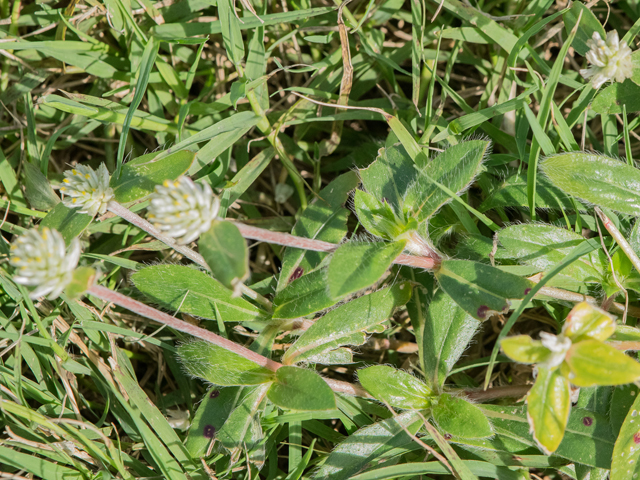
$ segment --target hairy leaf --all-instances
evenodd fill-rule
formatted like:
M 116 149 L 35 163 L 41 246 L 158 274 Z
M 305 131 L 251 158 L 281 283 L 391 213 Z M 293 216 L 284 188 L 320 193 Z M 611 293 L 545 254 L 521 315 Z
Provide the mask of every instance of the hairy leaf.
M 587 202 L 629 215 L 640 215 L 640 170 L 620 161 L 603 155 L 598 155 L 591 153 L 575 152 L 557 155 L 545 159 L 541 164 L 541 169 L 554 185 L 568 193 Z
M 493 429 L 487 418 L 482 411 L 476 406 L 461 398 L 445 393 L 437 397 L 432 408 L 432 415 L 435 422 L 440 429 L 445 433 L 454 437 L 469 438 L 486 438 L 493 435 Z
M 133 274 L 131 278 L 137 289 L 155 302 L 174 312 L 178 311 L 214 320 L 220 316 L 222 321 L 238 322 L 256 320 L 262 320 L 267 317 L 265 312 L 242 298 L 234 298 L 233 293 L 217 281 L 205 273 L 188 267 L 175 265 L 158 265 L 145 268 Z
M 274 372 L 258 365 L 240 355 L 205 341 L 195 341 L 179 346 L 178 351 L 184 370 L 189 374 L 202 379 L 215 385 L 228 386 L 240 386 L 257 385 L 274 381 L 275 377 Z
M 405 409 L 423 409 L 428 408 L 431 404 L 431 399 L 432 391 L 424 383 L 408 373 L 396 369 L 392 367 L 380 365 L 370 367 L 358 370 L 358 378 L 363 387 L 375 398 L 395 407 Z
M 276 381 L 270 388 L 267 394 L 269 400 L 281 408 L 302 411 L 314 411 L 331 410 L 336 408 L 335 398 L 332 390 L 316 372 L 302 368 L 290 366 L 282 366 L 276 372 Z
M 505 313 L 509 310 L 510 304 L 509 299 L 521 299 L 528 293 L 533 286 L 533 282 L 491 266 L 464 260 L 444 260 L 435 275 L 442 289 L 461 307 L 473 317 L 480 320 L 487 319 L 491 312 L 498 312 Z

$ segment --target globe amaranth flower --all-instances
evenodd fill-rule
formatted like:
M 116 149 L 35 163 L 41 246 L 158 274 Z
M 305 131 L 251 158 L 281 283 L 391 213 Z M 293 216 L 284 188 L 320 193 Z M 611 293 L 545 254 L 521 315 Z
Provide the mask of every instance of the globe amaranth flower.
M 589 68 L 580 70 L 580 74 L 586 79 L 591 78 L 591 83 L 593 88 L 597 89 L 608 81 L 613 81 L 622 82 L 626 79 L 632 76 L 633 67 L 631 55 L 632 51 L 625 41 L 620 42 L 617 31 L 610 31 L 606 36 L 606 40 L 603 40 L 598 32 L 594 32 L 592 38 L 586 42 L 590 49 L 586 54 L 586 58 L 591 65 Z
M 163 233 L 170 237 L 175 238 L 179 244 L 188 244 L 210 229 L 212 221 L 217 217 L 220 205 L 219 199 L 213 193 L 211 187 L 207 184 L 197 184 L 187 177 L 183 176 L 174 182 L 165 181 L 163 185 L 156 186 L 154 194 L 152 194 L 147 218 Z
M 56 298 L 72 280 L 72 274 L 78 263 L 80 252 L 80 245 L 78 240 L 74 239 L 68 249 L 60 232 L 47 228 L 38 229 L 34 228 L 28 231 L 16 239 L 10 247 L 11 251 L 10 264 L 17 269 L 13 278 L 16 283 L 36 288 L 28 296 L 35 298 L 46 296 L 50 299 Z
M 86 213 L 93 216 L 97 214 L 105 214 L 108 204 L 114 197 L 113 189 L 109 185 L 109 173 L 103 162 L 96 171 L 85 165 L 77 165 L 74 169 L 65 171 L 63 183 L 59 190 L 65 195 L 63 202 L 67 207 L 74 208 L 79 208 L 80 213 Z

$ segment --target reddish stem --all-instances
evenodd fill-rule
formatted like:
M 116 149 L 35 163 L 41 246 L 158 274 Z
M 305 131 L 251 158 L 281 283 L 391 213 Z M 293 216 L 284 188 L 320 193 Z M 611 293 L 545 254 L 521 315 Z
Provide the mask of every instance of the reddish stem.
M 340 245 L 318 240 L 295 236 L 287 233 L 276 232 L 251 226 L 237 222 L 234 223 L 240 231 L 243 237 L 272 244 L 308 250 L 323 252 L 331 252 L 336 250 Z M 402 265 L 430 270 L 434 269 L 438 263 L 436 259 L 429 257 L 420 257 L 411 255 L 401 254 L 395 259 L 394 263 Z
M 166 325 L 174 329 L 219 346 L 229 351 L 237 354 L 261 366 L 269 369 L 275 371 L 283 365 L 260 355 L 244 347 L 205 329 L 192 325 L 153 308 L 119 293 L 98 285 L 94 285 L 88 289 L 87 293 L 106 301 L 120 306 L 147 318 Z

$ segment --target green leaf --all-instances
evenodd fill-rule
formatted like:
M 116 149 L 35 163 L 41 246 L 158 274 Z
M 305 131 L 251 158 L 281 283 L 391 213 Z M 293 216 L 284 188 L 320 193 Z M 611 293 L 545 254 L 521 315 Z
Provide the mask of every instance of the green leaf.
M 587 45 L 587 41 L 592 39 L 593 32 L 600 33 L 601 38 L 606 39 L 606 33 L 603 27 L 591 10 L 585 5 L 579 2 L 574 2 L 569 10 L 564 13 L 563 17 L 566 34 L 569 35 L 578 21 L 579 16 L 580 21 L 572 46 L 580 55 L 584 56 L 590 49 Z
M 331 452 L 312 477 L 315 480 L 348 480 L 374 463 L 380 457 L 395 449 L 401 450 L 415 443 L 412 436 L 416 434 L 422 424 L 422 420 L 416 412 L 408 411 L 396 416 L 362 428 L 348 437 L 335 448 Z
M 412 159 L 407 152 L 404 146 L 399 144 L 380 149 L 377 159 L 366 168 L 358 171 L 366 192 L 371 195 L 379 202 L 389 204 L 398 217 L 403 218 L 404 198 L 408 189 L 417 180 L 418 172 Z
M 328 268 L 327 276 L 329 293 L 332 298 L 339 299 L 347 295 L 361 290 L 370 286 L 376 282 L 383 276 L 397 256 L 401 253 L 407 241 L 400 241 L 395 243 L 377 242 L 365 243 L 351 242 L 341 245 L 334 253 Z
M 608 208 L 615 211 L 631 215 L 640 215 L 640 171 L 624 162 L 604 156 L 589 153 L 575 152 L 562 154 L 545 159 L 541 164 L 541 169 L 554 185 L 570 194 L 593 204 Z
M 117 167 L 115 177 L 119 177 L 122 170 L 127 139 L 134 115 L 143 98 L 147 88 L 151 71 L 158 53 L 160 41 L 156 41 L 155 37 L 151 37 L 148 41 L 143 51 L 137 71 L 137 80 L 135 86 L 135 92 L 124 119 L 119 141 L 116 159 Z
M 397 219 L 390 205 L 386 202 L 382 203 L 372 195 L 361 190 L 356 190 L 354 197 L 354 206 L 355 212 L 362 226 L 371 234 L 380 238 L 391 240 L 404 230 L 404 226 L 401 221 Z
M 330 311 L 312 324 L 287 351 L 281 360 L 285 365 L 305 361 L 312 357 L 323 354 L 344 345 L 359 345 L 365 342 L 367 333 L 371 333 L 385 329 L 380 325 L 392 316 L 396 308 L 405 304 L 410 299 L 410 288 L 408 283 L 401 283 L 390 288 L 386 288 L 371 294 L 360 297 Z
M 420 326 L 420 347 L 419 352 L 424 373 L 427 380 L 436 388 L 442 388 L 449 373 L 464 352 L 480 325 L 478 321 L 468 314 L 459 306 L 442 290 L 438 290 L 431 302 Z
M 222 284 L 231 289 L 246 279 L 249 275 L 248 247 L 238 228 L 232 222 L 226 221 L 214 220 L 210 229 L 202 235 L 198 241 L 198 248 L 214 275 Z
M 270 388 L 267 394 L 270 401 L 281 408 L 300 411 L 314 411 L 331 410 L 336 408 L 334 393 L 324 380 L 314 371 L 292 366 L 282 366 L 276 372 L 276 381 Z
M 546 454 L 556 451 L 564 435 L 571 407 L 571 395 L 569 382 L 560 374 L 559 370 L 555 370 L 539 367 L 536 381 L 527 397 L 528 409 L 527 413 L 529 422 L 534 432 L 534 437 Z
M 40 210 L 49 210 L 59 203 L 60 199 L 52 189 L 47 179 L 36 165 L 30 162 L 23 162 L 23 169 L 25 192 L 25 196 L 33 209 Z
M 518 336 L 507 337 L 502 340 L 500 345 L 504 353 L 510 358 L 519 363 L 530 364 L 538 363 L 542 362 L 549 357 L 551 353 L 549 349 L 543 346 L 541 342 L 534 340 L 529 335 L 516 335 Z
M 493 428 L 484 413 L 476 406 L 461 398 L 445 393 L 437 397 L 432 406 L 432 415 L 435 422 L 440 429 L 445 433 L 454 437 L 469 438 L 486 438 L 493 435 Z
M 255 391 L 256 387 L 232 387 L 224 388 L 212 387 L 206 394 L 200 403 L 191 424 L 185 446 L 190 453 L 192 457 L 197 458 L 203 457 L 206 453 L 208 446 L 223 426 L 230 415 L 236 408 L 251 392 Z
M 640 86 L 632 80 L 628 79 L 621 83 L 616 82 L 602 89 L 597 95 L 593 101 L 591 106 L 592 110 L 601 115 L 607 115 L 622 114 L 624 105 L 627 114 L 640 111 Z
M 615 318 L 607 312 L 592 305 L 586 302 L 581 302 L 574 307 L 566 318 L 563 328 L 563 334 L 569 338 L 575 343 L 585 340 L 590 339 L 598 340 L 602 342 L 609 338 L 613 334 L 616 329 L 616 325 Z
M 347 232 L 346 224 L 349 212 L 343 205 L 347 200 L 349 193 L 357 187 L 358 178 L 355 172 L 348 172 L 338 177 L 318 193 L 318 197 L 305 209 L 293 228 L 291 234 L 298 236 L 337 244 L 341 242 Z M 289 247 L 285 249 L 276 292 L 280 291 L 294 280 L 316 268 L 327 254 L 322 252 L 316 252 Z
M 229 0 L 219 0 L 217 4 L 221 27 L 224 45 L 230 60 L 236 65 L 240 65 L 244 56 L 244 45 L 241 32 L 240 23 L 235 10 L 235 3 Z
M 195 153 L 188 151 L 180 151 L 157 160 L 153 159 L 159 154 L 156 152 L 139 157 L 123 166 L 120 177 L 112 176 L 110 185 L 114 190 L 115 200 L 121 203 L 128 203 L 145 197 L 154 192 L 155 186 L 167 181 L 174 181 L 188 170 L 194 159 Z
M 497 186 L 478 208 L 481 213 L 491 209 L 501 207 L 528 207 L 527 188 L 527 181 L 526 174 L 514 175 L 508 178 L 501 184 Z M 538 177 L 536 191 L 536 206 L 539 208 L 546 208 L 572 210 L 575 208 L 569 196 L 561 190 L 555 187 L 545 177 Z
M 274 310 L 272 318 L 289 319 L 301 317 L 317 312 L 333 305 L 338 301 L 330 297 L 326 284 L 326 269 L 316 270 L 292 282 L 285 288 L 281 291 L 277 293 L 273 301 Z
M 79 236 L 89 225 L 94 217 L 86 214 L 78 213 L 77 209 L 68 208 L 61 201 L 47 214 L 40 224 L 41 227 L 46 227 L 57 230 L 61 233 L 67 245 L 75 238 Z
M 472 316 L 480 321 L 486 319 L 491 312 L 499 312 L 504 313 L 508 312 L 510 305 L 509 299 L 520 299 L 527 295 L 534 284 L 528 280 L 487 265 L 464 260 L 444 260 L 435 275 L 442 289 L 461 307 Z
M 406 409 L 423 409 L 428 408 L 431 404 L 432 391 L 427 385 L 412 375 L 401 370 L 398 370 L 392 367 L 380 365 L 370 367 L 358 370 L 358 379 L 362 386 L 375 398 L 397 408 Z
M 636 399 L 625 419 L 614 447 L 611 469 L 611 480 L 626 480 L 635 478 L 640 475 L 640 430 L 638 424 L 639 420 L 638 413 L 640 409 L 640 396 L 636 396 Z M 617 408 L 614 404 L 612 408 Z
M 597 340 L 590 339 L 573 344 L 567 353 L 562 369 L 568 368 L 570 382 L 579 387 L 587 387 L 595 385 L 621 385 L 634 382 L 640 379 L 640 364 L 622 352 Z
M 500 253 L 501 258 L 510 258 L 515 259 L 520 263 L 534 266 L 542 272 L 546 272 L 562 261 L 571 250 L 584 241 L 584 237 L 569 230 L 549 225 L 539 224 L 522 224 L 508 227 L 498 232 L 498 239 L 506 251 Z M 601 283 L 604 275 L 597 253 L 592 253 L 582 257 L 565 268 L 554 282 L 567 288 L 568 284 Z
M 274 372 L 258 365 L 252 361 L 219 346 L 203 341 L 195 341 L 181 345 L 178 349 L 179 356 L 185 371 L 192 376 L 200 378 L 214 385 L 229 386 L 237 386 L 258 385 L 274 381 L 275 377 Z
M 639 390 L 635 384 L 632 384 L 615 387 L 614 386 L 609 405 L 609 415 L 612 433 L 617 437 L 628 414 L 637 397 Z M 615 408 L 610 407 L 615 406 Z
M 142 269 L 134 274 L 131 278 L 136 288 L 149 298 L 173 312 L 179 311 L 185 313 L 215 320 L 220 315 L 222 321 L 239 322 L 265 319 L 266 313 L 252 304 L 241 298 L 234 298 L 233 293 L 205 273 L 188 267 L 175 265 L 157 265 Z
M 231 413 L 216 437 L 226 449 L 230 451 L 232 464 L 240 460 L 247 453 L 250 460 L 260 466 L 264 463 L 264 444 L 261 444 L 264 436 L 260 422 L 260 411 L 264 409 L 265 399 L 270 385 L 263 385 L 252 390 L 238 403 L 236 408 Z
M 434 182 L 444 185 L 453 192 L 459 193 L 468 187 L 480 170 L 482 162 L 490 146 L 490 142 L 482 140 L 472 140 L 451 146 L 421 169 L 417 180 L 406 193 L 404 204 L 406 211 L 420 223 L 432 216 L 445 204 L 452 200 L 450 195 Z

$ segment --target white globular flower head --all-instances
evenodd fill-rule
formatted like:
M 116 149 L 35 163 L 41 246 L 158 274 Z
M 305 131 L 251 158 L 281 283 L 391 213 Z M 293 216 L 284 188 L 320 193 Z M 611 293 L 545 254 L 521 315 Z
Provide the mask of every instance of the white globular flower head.
M 608 81 L 622 82 L 626 79 L 631 77 L 633 72 L 633 65 L 631 56 L 632 52 L 628 45 L 625 41 L 620 41 L 617 31 L 610 31 L 606 36 L 606 40 L 603 40 L 598 32 L 594 32 L 592 38 L 587 41 L 587 45 L 590 49 L 586 54 L 586 58 L 591 65 L 589 68 L 580 70 L 580 74 L 586 79 L 591 78 L 591 83 L 593 88 L 597 89 Z
M 63 236 L 56 230 L 47 228 L 37 229 L 29 230 L 14 241 L 11 246 L 11 253 L 10 264 L 17 269 L 13 278 L 16 283 L 35 288 L 30 294 L 31 299 L 46 296 L 50 299 L 57 298 L 72 279 L 72 274 L 78 263 L 80 252 L 80 242 L 75 238 L 67 249 Z
M 562 364 L 566 356 L 566 355 L 572 344 L 571 340 L 563 335 L 562 334 L 557 336 L 546 332 L 540 332 L 540 339 L 543 346 L 550 350 L 551 354 L 545 361 L 540 363 L 540 365 L 549 368 L 555 368 Z
M 186 244 L 192 242 L 209 229 L 219 210 L 220 201 L 213 193 L 211 187 L 207 184 L 197 184 L 188 177 L 184 176 L 174 182 L 166 181 L 161 185 L 156 186 L 154 194 L 152 194 L 147 218 L 163 233 L 175 239 L 180 244 Z
M 97 214 L 105 214 L 108 204 L 114 197 L 113 189 L 109 185 L 109 172 L 103 162 L 96 171 L 85 165 L 77 165 L 74 169 L 65 171 L 63 183 L 59 190 L 65 195 L 63 202 L 67 207 L 74 208 L 79 208 L 80 213 L 86 213 L 93 216 Z

